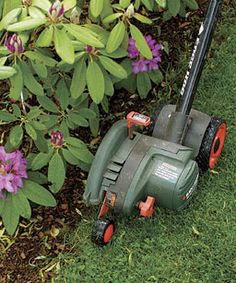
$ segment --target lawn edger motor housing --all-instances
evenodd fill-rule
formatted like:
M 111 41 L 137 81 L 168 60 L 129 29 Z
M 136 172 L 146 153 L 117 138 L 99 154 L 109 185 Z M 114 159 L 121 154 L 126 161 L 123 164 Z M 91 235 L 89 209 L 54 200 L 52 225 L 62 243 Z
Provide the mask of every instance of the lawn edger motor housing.
M 102 203 L 97 220 L 92 230 L 92 241 L 102 246 L 109 242 L 114 232 L 114 221 L 104 218 L 109 211 L 129 216 L 138 208 L 140 216 L 147 217 L 152 216 L 155 205 L 166 208 L 177 210 L 186 207 L 197 187 L 200 168 L 203 171 L 214 167 L 223 147 L 226 134 L 226 122 L 222 119 L 209 116 L 192 108 L 193 100 L 203 67 L 207 51 L 210 44 L 217 16 L 220 8 L 221 0 L 211 0 L 207 12 L 206 18 L 200 29 L 181 91 L 181 96 L 177 105 L 167 105 L 155 112 L 153 120 L 147 116 L 134 112 L 129 113 L 126 120 L 117 121 L 107 133 L 98 149 L 90 170 L 83 198 L 87 204 L 96 205 Z M 139 126 L 147 127 L 152 124 L 152 130 L 150 135 L 141 134 Z

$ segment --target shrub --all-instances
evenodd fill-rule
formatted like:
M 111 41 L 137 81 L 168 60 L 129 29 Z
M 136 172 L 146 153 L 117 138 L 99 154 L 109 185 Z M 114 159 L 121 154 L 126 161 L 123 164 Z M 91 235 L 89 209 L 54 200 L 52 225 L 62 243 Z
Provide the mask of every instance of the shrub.
M 170 0 L 166 1 L 152 0 L 122 0 L 118 1 L 98 0 L 85 1 L 68 0 L 51 2 L 47 0 L 8 0 L 0 2 L 0 34 L 1 38 L 0 55 L 0 79 L 10 86 L 0 109 L 0 123 L 9 129 L 2 133 L 4 147 L 0 146 L 0 213 L 7 231 L 12 235 L 16 229 L 20 216 L 30 219 L 31 213 L 30 203 L 33 202 L 41 205 L 54 206 L 56 202 L 52 194 L 58 192 L 64 184 L 68 163 L 88 171 L 93 158 L 87 144 L 80 139 L 77 131 L 81 128 L 89 128 L 93 136 L 97 136 L 99 129 L 99 121 L 101 106 L 107 113 L 109 97 L 115 94 L 114 87 L 119 88 L 123 87 L 132 93 L 137 89 L 141 98 L 145 98 L 150 90 L 152 83 L 162 82 L 162 75 L 159 68 L 163 46 L 150 35 L 143 35 L 139 28 L 140 24 L 152 25 L 152 20 L 140 12 L 144 8 L 149 11 L 168 9 L 164 13 L 174 16 L 182 14 L 186 7 L 198 8 L 194 0 Z M 13 155 L 18 157 L 18 165 L 22 167 L 23 173 L 15 168 Z M 17 180 L 14 188 L 13 184 Z

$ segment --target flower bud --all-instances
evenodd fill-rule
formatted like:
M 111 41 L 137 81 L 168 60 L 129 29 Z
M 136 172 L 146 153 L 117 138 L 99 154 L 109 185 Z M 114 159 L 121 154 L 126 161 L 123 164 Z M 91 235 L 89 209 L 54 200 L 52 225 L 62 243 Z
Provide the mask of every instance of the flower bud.
M 9 36 L 7 40 L 5 46 L 6 44 L 7 49 L 12 53 L 16 53 L 19 54 L 23 53 L 24 49 L 23 51 L 23 46 L 21 38 L 16 34 L 11 35 L 13 36 Z
M 134 9 L 134 5 L 132 4 L 130 4 L 127 9 L 125 13 L 126 17 L 131 18 L 133 17 L 135 12 Z
M 52 20 L 55 21 L 56 21 L 63 15 L 64 11 L 64 5 L 58 0 L 56 0 L 51 6 L 49 10 L 50 15 Z
M 51 141 L 52 145 L 56 148 L 60 148 L 62 147 L 64 143 L 64 139 L 63 134 L 61 131 L 57 130 L 57 131 L 54 132 L 53 130 L 51 133 Z

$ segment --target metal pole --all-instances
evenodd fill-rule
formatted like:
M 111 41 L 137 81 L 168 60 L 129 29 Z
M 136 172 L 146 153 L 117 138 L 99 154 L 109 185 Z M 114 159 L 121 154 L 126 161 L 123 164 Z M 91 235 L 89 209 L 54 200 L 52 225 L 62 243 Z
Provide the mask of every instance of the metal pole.
M 189 65 L 188 71 L 187 71 L 181 91 L 181 96 L 178 103 L 176 108 L 176 112 L 179 112 L 185 115 L 189 115 L 191 110 L 195 94 L 197 87 L 202 71 L 205 62 L 205 58 L 211 42 L 214 30 L 222 1 L 223 0 L 211 0 L 208 7 L 206 18 L 204 22 L 201 26 L 198 37 L 196 41 Z

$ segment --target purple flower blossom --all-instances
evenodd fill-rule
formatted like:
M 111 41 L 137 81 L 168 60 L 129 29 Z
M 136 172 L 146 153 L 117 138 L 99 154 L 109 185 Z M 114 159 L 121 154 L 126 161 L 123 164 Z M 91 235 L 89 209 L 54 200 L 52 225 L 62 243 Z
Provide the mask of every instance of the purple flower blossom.
M 64 5 L 58 0 L 56 0 L 51 6 L 49 10 L 50 15 L 52 20 L 55 21 L 56 21 L 63 15 L 64 11 Z
M 4 190 L 11 193 L 17 193 L 19 189 L 23 187 L 23 178 L 28 178 L 26 170 L 26 166 L 27 162 L 20 151 L 18 150 L 15 151 L 11 153 L 6 153 L 4 147 L 0 145 L 0 198 L 4 198 L 5 194 Z
M 140 53 L 136 47 L 135 40 L 132 38 L 129 39 L 128 53 L 128 57 L 132 59 L 136 59 L 136 60 L 132 62 L 132 71 L 135 75 L 141 72 L 153 71 L 158 69 L 159 68 L 159 64 L 161 61 L 161 48 L 162 48 L 161 44 L 158 44 L 155 39 L 153 39 L 151 35 L 149 35 L 144 37 L 149 47 L 152 52 L 153 58 L 150 60 L 147 59 L 142 57 Z
M 5 45 L 6 45 L 7 48 L 10 52 L 19 54 L 23 53 L 23 46 L 21 38 L 16 34 L 11 35 L 13 36 L 9 36 L 7 40 Z
M 56 148 L 60 148 L 62 147 L 64 143 L 64 139 L 63 134 L 61 131 L 57 130 L 57 131 L 54 132 L 53 130 L 51 133 L 51 141 L 52 145 Z

